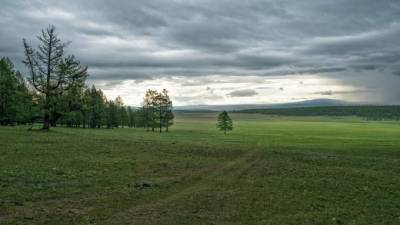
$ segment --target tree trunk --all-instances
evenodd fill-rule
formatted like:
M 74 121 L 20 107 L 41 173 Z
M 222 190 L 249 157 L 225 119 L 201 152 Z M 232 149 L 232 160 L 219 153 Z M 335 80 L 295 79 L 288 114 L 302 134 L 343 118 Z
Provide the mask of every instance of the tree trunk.
M 86 127 L 86 112 L 85 114 L 82 110 L 83 119 L 82 120 L 84 130 Z
M 162 131 L 162 119 L 161 112 L 162 114 L 161 108 L 160 106 L 160 134 Z
M 146 115 L 145 120 L 146 118 L 146 124 L 145 124 L 147 132 L 151 131 L 150 130 L 149 123 L 150 118 L 149 117 L 149 110 L 146 105 L 146 112 L 145 110 Z
M 49 130 L 50 124 L 50 118 L 48 110 L 46 108 L 44 115 L 43 121 L 43 125 L 42 129 L 45 130 Z
M 50 89 L 51 69 L 51 63 L 52 43 L 53 37 L 52 32 L 50 35 L 49 33 L 49 38 L 47 62 L 47 73 L 46 80 L 45 99 L 45 109 L 43 125 L 43 130 L 49 130 L 50 124 L 49 125 L 50 115 Z

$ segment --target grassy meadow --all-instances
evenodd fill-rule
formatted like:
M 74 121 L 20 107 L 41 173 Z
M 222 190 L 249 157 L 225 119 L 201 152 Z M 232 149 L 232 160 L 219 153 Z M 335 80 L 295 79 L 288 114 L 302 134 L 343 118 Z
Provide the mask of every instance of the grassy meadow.
M 322 225 L 337 224 L 361 225 L 370 224 L 400 224 L 400 122 L 372 122 L 353 117 L 278 117 L 255 114 L 231 114 L 235 129 L 226 136 L 215 127 L 217 113 L 179 113 L 169 133 L 154 133 L 139 129 L 86 129 L 54 128 L 50 132 L 27 131 L 27 127 L 0 127 L 0 224 L 131 224 L 144 225 L 148 224 L 255 225 L 279 224 L 302 225 L 318 224 Z

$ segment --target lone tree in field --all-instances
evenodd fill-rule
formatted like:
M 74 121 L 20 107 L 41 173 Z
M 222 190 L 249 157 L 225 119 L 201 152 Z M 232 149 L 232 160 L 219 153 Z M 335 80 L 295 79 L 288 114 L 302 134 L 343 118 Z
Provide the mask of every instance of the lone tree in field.
M 37 49 L 32 48 L 25 39 L 23 40 L 26 59 L 23 61 L 28 68 L 30 73 L 30 82 L 36 90 L 36 91 L 40 93 L 43 99 L 43 104 L 42 108 L 44 112 L 43 121 L 43 129 L 48 130 L 50 126 L 50 116 L 52 104 L 52 98 L 59 96 L 65 91 L 69 89 L 77 82 L 84 82 L 87 76 L 87 68 L 80 65 L 79 61 L 75 60 L 74 55 L 66 56 L 65 57 L 64 48 L 67 44 L 62 42 L 57 36 L 54 26 L 49 26 L 46 30 L 42 30 L 42 34 L 38 38 L 40 43 Z
M 217 122 L 217 128 L 219 128 L 222 132 L 223 130 L 225 135 L 228 132 L 226 131 L 230 131 L 234 128 L 233 127 L 232 119 L 231 119 L 226 111 L 223 111 L 223 112 L 219 114 Z

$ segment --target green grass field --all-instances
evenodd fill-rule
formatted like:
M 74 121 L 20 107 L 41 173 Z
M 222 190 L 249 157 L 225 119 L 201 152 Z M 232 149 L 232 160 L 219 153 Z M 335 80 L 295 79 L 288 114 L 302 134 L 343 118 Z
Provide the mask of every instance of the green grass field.
M 215 128 L 216 114 L 210 113 L 198 114 L 178 114 L 170 133 L 148 133 L 141 129 L 79 129 L 57 128 L 49 132 L 27 131 L 25 127 L 0 127 L 0 224 L 135 224 L 139 225 L 152 224 L 168 225 L 177 224 L 221 225 L 226 224 L 248 225 L 287 224 L 293 225 L 328 224 L 375 224 L 400 224 L 400 124 L 393 122 L 368 122 L 357 118 L 275 117 L 252 114 L 233 114 L 234 131 L 225 136 Z

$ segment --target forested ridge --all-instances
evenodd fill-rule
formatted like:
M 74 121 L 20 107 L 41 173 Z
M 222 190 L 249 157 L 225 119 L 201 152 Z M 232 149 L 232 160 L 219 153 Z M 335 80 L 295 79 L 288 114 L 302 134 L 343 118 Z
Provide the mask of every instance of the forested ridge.
M 311 107 L 288 108 L 266 109 L 254 109 L 242 110 L 239 112 L 248 113 L 258 113 L 270 115 L 287 116 L 355 116 L 363 118 L 369 120 L 400 120 L 400 106 L 366 106 L 333 106 Z

